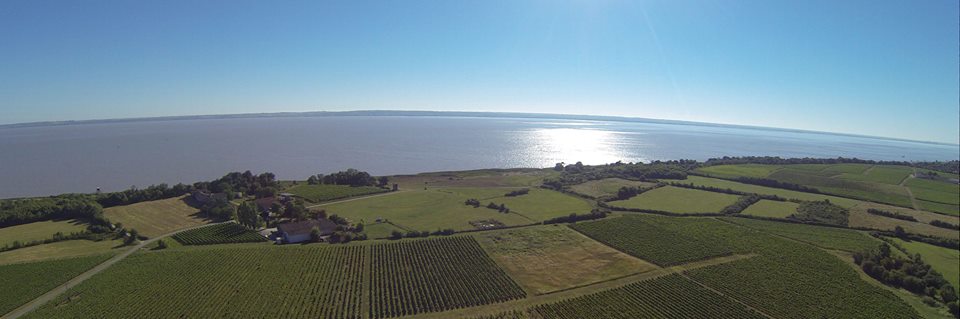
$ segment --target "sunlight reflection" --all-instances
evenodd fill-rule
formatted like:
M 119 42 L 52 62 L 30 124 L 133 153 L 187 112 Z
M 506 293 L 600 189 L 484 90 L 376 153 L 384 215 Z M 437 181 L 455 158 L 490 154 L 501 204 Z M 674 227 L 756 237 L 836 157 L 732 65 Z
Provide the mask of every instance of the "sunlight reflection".
M 536 141 L 536 146 L 541 154 L 550 154 L 544 159 L 548 162 L 543 164 L 549 166 L 557 162 L 574 163 L 581 160 L 584 164 L 592 165 L 610 163 L 625 159 L 626 155 L 622 147 L 626 146 L 620 133 L 613 131 L 571 128 L 551 128 L 535 130 L 533 135 Z

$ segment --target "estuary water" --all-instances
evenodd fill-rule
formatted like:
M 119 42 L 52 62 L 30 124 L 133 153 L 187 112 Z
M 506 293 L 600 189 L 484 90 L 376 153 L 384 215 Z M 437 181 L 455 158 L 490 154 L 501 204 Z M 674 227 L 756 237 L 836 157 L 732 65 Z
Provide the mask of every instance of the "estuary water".
M 303 179 L 312 174 L 332 172 L 349 168 L 365 170 L 377 175 L 488 168 L 551 167 L 558 162 L 595 164 L 675 159 L 705 159 L 724 156 L 847 157 L 880 160 L 953 160 L 960 158 L 960 147 L 956 146 L 832 134 L 702 125 L 511 118 L 367 116 L 337 116 L 333 117 L 284 117 L 170 120 L 0 128 L 0 198 L 50 195 L 69 192 L 93 192 L 97 187 L 110 191 L 161 183 L 193 182 L 214 179 L 230 171 L 274 172 L 280 179 Z

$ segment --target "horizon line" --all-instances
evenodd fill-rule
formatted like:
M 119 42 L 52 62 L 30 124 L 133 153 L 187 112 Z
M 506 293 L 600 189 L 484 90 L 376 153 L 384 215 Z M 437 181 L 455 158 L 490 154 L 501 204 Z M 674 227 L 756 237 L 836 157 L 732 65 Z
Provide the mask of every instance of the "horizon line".
M 43 121 L 0 124 L 0 129 L 33 127 L 78 125 L 112 123 L 211 119 L 228 119 L 282 117 L 367 116 L 409 116 L 438 117 L 443 116 L 485 118 L 528 118 L 574 120 L 651 123 L 739 128 L 759 130 L 769 130 L 802 133 L 823 134 L 929 144 L 945 146 L 960 146 L 960 143 L 929 141 L 851 133 L 836 132 L 742 124 L 736 124 L 638 117 L 607 115 L 595 115 L 551 113 L 505 112 L 481 111 L 442 111 L 420 110 L 350 110 L 346 111 L 309 111 L 287 112 L 239 113 L 192 115 L 182 115 L 74 120 Z

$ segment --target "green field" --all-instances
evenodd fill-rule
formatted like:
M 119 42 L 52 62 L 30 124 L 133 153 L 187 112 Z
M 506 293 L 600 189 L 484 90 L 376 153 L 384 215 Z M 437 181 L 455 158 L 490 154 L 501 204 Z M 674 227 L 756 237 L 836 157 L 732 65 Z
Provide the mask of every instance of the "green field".
M 38 240 L 43 240 L 52 238 L 55 233 L 59 232 L 68 235 L 75 232 L 81 232 L 85 230 L 87 225 L 85 223 L 75 220 L 63 220 L 59 221 L 43 221 L 26 224 L 0 228 L 0 247 L 10 244 L 16 241 L 23 243 Z
M 611 218 L 600 221 L 576 224 L 575 229 L 602 236 L 590 236 L 632 254 L 652 256 L 656 260 L 689 260 L 701 256 L 724 254 L 756 254 L 756 256 L 729 263 L 686 271 L 695 280 L 777 318 L 835 317 L 840 318 L 905 318 L 918 316 L 915 311 L 891 292 L 862 281 L 855 270 L 836 257 L 811 245 L 805 244 L 709 218 L 678 218 L 641 215 L 628 215 L 620 218 Z M 689 251 L 700 251 L 696 255 Z
M 362 271 L 367 260 L 365 246 L 331 247 L 305 246 L 279 248 L 268 247 L 217 249 L 193 251 L 161 251 L 135 254 L 71 289 L 53 301 L 28 314 L 28 318 L 122 318 L 142 317 L 165 318 L 185 317 L 198 318 L 223 317 L 246 318 L 329 318 L 333 317 L 360 318 L 364 311 L 362 307 Z
M 370 239 L 376 239 L 389 238 L 395 230 L 405 234 L 405 230 L 396 227 L 387 223 L 368 223 L 364 225 L 364 231 Z
M 207 245 L 216 244 L 239 243 L 262 242 L 268 240 L 258 233 L 236 223 L 229 222 L 220 224 L 202 227 L 178 233 L 171 237 L 184 245 Z
M 792 202 L 785 202 L 769 200 L 760 200 L 760 201 L 750 206 L 739 214 L 765 217 L 778 218 L 785 218 L 795 213 L 796 213 L 799 204 Z
M 93 241 L 80 239 L 78 240 L 68 240 L 17 249 L 0 253 L 0 264 L 4 264 L 36 261 L 104 254 L 112 252 L 123 245 L 122 240 L 113 240 Z
M 960 289 L 960 251 L 952 249 L 936 246 L 921 242 L 913 241 L 906 241 L 896 238 L 888 238 L 898 244 L 910 254 L 920 254 L 923 260 L 935 270 L 941 273 L 948 282 L 956 288 Z
M 137 229 L 142 236 L 155 237 L 181 229 L 203 224 L 208 221 L 199 214 L 199 209 L 187 205 L 188 198 L 186 196 L 161 200 L 143 202 L 130 205 L 112 207 L 104 210 L 104 214 L 112 223 L 122 223 L 126 229 Z
M 573 319 L 582 318 L 618 318 L 622 319 L 645 318 L 719 318 L 765 318 L 765 317 L 726 297 L 709 290 L 679 275 L 668 275 L 668 276 L 652 279 L 609 290 L 536 307 L 533 311 L 541 318 Z
M 715 241 L 705 233 L 681 233 L 663 225 L 673 223 L 677 218 L 663 217 L 653 217 L 634 215 L 628 215 L 618 218 L 609 218 L 599 221 L 573 224 L 572 228 L 594 239 L 626 253 L 662 266 L 670 266 L 713 257 L 732 254 L 733 250 L 723 243 Z M 694 227 L 710 227 L 710 231 L 718 231 L 722 228 L 731 228 L 711 220 L 701 219 L 690 219 L 682 225 Z
M 931 212 L 911 209 L 867 202 L 860 202 L 862 203 L 850 209 L 849 222 L 849 227 L 857 227 L 892 231 L 898 226 L 904 228 L 907 232 L 953 239 L 960 238 L 960 232 L 953 230 L 933 226 L 928 223 L 934 220 L 939 220 L 954 224 L 960 224 L 960 217 L 943 215 Z M 915 222 L 869 214 L 867 210 L 872 208 L 907 215 L 914 217 L 919 222 Z
M 815 188 L 825 193 L 906 207 L 912 207 L 912 203 L 905 187 L 896 185 L 913 172 L 910 167 L 857 164 L 821 164 L 775 165 L 743 164 L 745 165 L 725 165 L 711 166 L 698 169 L 699 172 L 718 177 L 725 178 L 750 177 L 771 179 L 783 182 L 798 184 Z
M 845 208 L 849 208 L 854 206 L 861 202 L 857 200 L 827 195 L 802 192 L 756 185 L 741 183 L 720 179 L 689 175 L 686 180 L 679 180 L 680 183 L 691 183 L 698 186 L 707 186 L 721 188 L 728 188 L 736 191 L 766 195 L 775 195 L 787 199 L 793 199 L 809 201 L 817 201 L 828 200 L 837 205 Z
M 577 193 L 597 198 L 607 196 L 615 196 L 621 187 L 651 187 L 655 185 L 654 183 L 627 180 L 619 178 L 605 178 L 607 179 L 594 180 L 571 186 L 570 190 Z
M 408 241 L 371 246 L 372 252 L 370 306 L 371 318 L 385 318 L 448 310 L 524 298 L 525 293 L 484 251 L 473 237 L 460 236 Z
M 440 229 L 469 230 L 476 229 L 468 222 L 482 220 L 497 220 L 508 226 L 529 224 L 553 217 L 589 212 L 590 206 L 586 201 L 569 195 L 542 189 L 531 189 L 530 194 L 510 198 L 502 196 L 515 188 L 476 188 L 450 187 L 425 190 L 405 191 L 378 197 L 366 198 L 331 204 L 322 206 L 328 213 L 346 217 L 355 222 L 371 223 L 379 218 L 384 218 L 406 229 L 425 231 L 432 231 Z M 489 202 L 505 203 L 512 213 L 507 214 L 483 207 Z M 465 205 L 465 201 L 470 198 L 479 199 L 483 205 L 477 208 Z
M 474 237 L 498 264 L 527 291 L 533 294 L 542 294 L 652 270 L 657 267 L 594 241 L 564 226 L 555 224 L 549 225 L 482 232 L 475 233 Z
M 739 196 L 734 195 L 698 190 L 669 186 L 665 186 L 648 191 L 629 199 L 609 202 L 611 206 L 627 208 L 632 208 L 647 209 L 677 213 L 686 213 L 690 214 L 703 213 L 718 213 L 724 208 L 736 202 Z
M 710 166 L 697 169 L 699 171 L 712 176 L 727 178 L 734 178 L 743 176 L 747 177 L 764 178 L 768 176 L 775 171 L 782 167 L 774 165 L 752 164 L 743 164 L 741 165 L 726 165 Z
M 299 184 L 284 190 L 310 202 L 315 203 L 356 196 L 366 195 L 387 192 L 387 189 L 376 187 L 354 187 L 343 185 L 319 185 Z
M 916 178 L 910 178 L 905 184 L 911 191 L 923 209 L 945 214 L 954 215 L 960 215 L 960 185 L 938 181 Z
M 894 185 L 897 185 L 913 173 L 913 168 L 904 166 L 875 165 L 874 167 L 862 173 L 845 173 L 838 176 L 838 178 L 856 180 L 879 183 Z
M 725 217 L 719 219 L 752 229 L 759 230 L 771 234 L 785 237 L 804 242 L 824 248 L 841 250 L 851 252 L 857 252 L 874 249 L 880 245 L 880 241 L 859 231 L 841 228 L 809 225 L 742 218 Z
M 0 292 L 0 314 L 6 314 L 27 302 L 36 298 L 72 278 L 101 263 L 112 255 L 106 254 L 100 255 L 47 261 L 4 265 L 0 265 Z

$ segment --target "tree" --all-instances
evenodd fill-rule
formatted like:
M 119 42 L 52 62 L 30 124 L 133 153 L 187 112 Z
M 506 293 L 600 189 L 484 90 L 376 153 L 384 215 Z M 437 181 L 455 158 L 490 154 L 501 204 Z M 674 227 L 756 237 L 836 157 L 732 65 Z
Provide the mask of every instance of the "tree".
M 166 243 L 163 239 L 159 239 L 161 240 L 158 240 L 157 247 L 156 249 L 165 249 L 168 247 Z
M 403 233 L 399 232 L 401 231 L 394 230 L 391 234 L 390 239 L 395 239 L 393 240 L 400 239 L 403 237 Z
M 137 230 L 135 229 L 131 229 L 127 232 L 127 236 L 124 241 L 125 245 L 131 245 L 137 242 L 138 240 L 139 234 Z
M 896 237 L 903 239 L 907 238 L 907 234 L 903 227 L 899 226 L 896 226 L 894 232 Z
M 958 298 L 955 288 L 948 284 L 944 284 L 940 289 L 940 296 L 944 303 L 950 303 L 957 300 Z
M 357 223 L 354 228 L 354 232 L 358 232 L 357 233 L 363 232 L 364 228 L 364 224 L 360 223 Z
M 310 233 L 311 239 L 314 242 L 319 242 L 321 239 L 321 232 L 319 228 L 317 227 L 313 227 L 315 228 L 312 228 Z
M 319 181 L 316 175 L 311 175 L 307 180 L 308 184 L 311 185 L 315 185 L 319 183 Z
M 381 176 L 377 179 L 379 187 L 385 187 L 389 182 L 389 178 L 386 176 Z
M 256 208 L 254 204 L 250 202 L 242 202 L 237 210 L 237 220 L 240 224 L 249 228 L 256 228 L 260 224 L 261 220 Z

